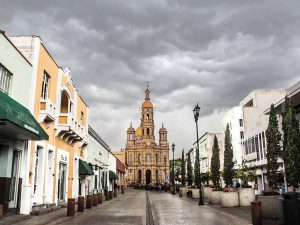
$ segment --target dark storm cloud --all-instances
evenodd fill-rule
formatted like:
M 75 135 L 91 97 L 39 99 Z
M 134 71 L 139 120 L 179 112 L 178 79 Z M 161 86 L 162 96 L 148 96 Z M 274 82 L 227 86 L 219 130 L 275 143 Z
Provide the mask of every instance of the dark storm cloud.
M 124 142 L 124 136 L 115 137 L 115 133 L 124 132 L 130 120 L 134 120 L 138 126 L 139 106 L 142 101 L 146 80 L 151 82 L 151 96 L 159 112 L 167 114 L 172 112 L 174 118 L 181 117 L 180 113 L 184 109 L 191 108 L 197 100 L 202 106 L 202 115 L 207 116 L 216 110 L 222 110 L 237 104 L 247 93 L 256 88 L 268 88 L 287 87 L 295 81 L 300 71 L 299 61 L 300 56 L 300 1 L 282 1 L 278 0 L 256 1 L 233 0 L 223 1 L 210 0 L 204 1 L 171 0 L 159 1 L 124 1 L 118 0 L 98 1 L 1 1 L 0 14 L 0 26 L 9 35 L 32 34 L 40 35 L 48 49 L 61 66 L 70 66 L 74 80 L 81 94 L 91 107 L 91 121 L 111 143 L 112 147 L 122 147 Z M 182 145 L 186 145 L 191 140 L 181 140 Z M 157 120 L 164 119 L 161 114 Z

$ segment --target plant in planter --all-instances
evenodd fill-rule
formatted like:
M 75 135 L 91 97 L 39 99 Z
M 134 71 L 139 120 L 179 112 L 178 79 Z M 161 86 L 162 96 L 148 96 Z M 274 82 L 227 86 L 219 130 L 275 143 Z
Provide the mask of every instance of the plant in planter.
M 281 135 L 279 131 L 278 124 L 278 122 L 275 109 L 273 104 L 272 103 L 270 110 L 269 124 L 266 132 L 267 148 L 267 174 L 270 190 L 265 191 L 264 190 L 263 195 L 267 195 L 269 196 L 273 194 L 273 195 L 277 195 L 278 193 L 279 192 L 275 191 L 276 181 L 278 177 L 277 173 L 278 165 L 277 161 L 279 156 L 281 147 L 280 148 Z
M 238 207 L 239 205 L 239 195 L 236 188 L 232 187 L 228 187 L 230 188 L 225 188 L 223 189 L 223 193 L 221 195 L 221 203 L 222 207 Z
M 229 124 L 227 124 L 225 134 L 225 141 L 224 160 L 224 171 L 223 176 L 225 183 L 226 187 L 230 187 L 233 186 L 234 168 L 233 156 L 233 152 L 231 140 L 231 136 L 229 128 Z
M 215 135 L 213 148 L 212 150 L 211 167 L 211 175 L 212 181 L 214 188 L 212 189 L 211 196 L 211 203 L 214 204 L 220 204 L 221 202 L 221 194 L 222 190 L 220 182 L 220 166 L 219 151 L 220 151 L 217 138 Z
M 184 150 L 183 148 L 182 152 L 181 171 L 181 182 L 182 186 L 185 186 L 186 185 L 186 181 L 185 176 L 186 175 L 185 168 L 184 152 Z
M 246 165 L 246 161 L 244 160 L 243 160 L 241 168 L 237 169 L 235 172 L 235 177 L 241 179 L 242 181 L 242 188 L 239 188 L 238 193 L 239 191 L 239 202 L 240 206 L 250 206 L 252 201 L 255 199 L 255 192 L 253 188 L 252 189 L 248 182 L 252 182 L 254 181 L 256 177 L 256 170 Z
M 296 118 L 295 111 L 292 104 L 290 99 L 286 96 L 285 103 L 285 107 L 283 117 L 283 123 L 282 121 L 284 137 L 283 142 L 283 156 L 285 167 L 285 172 L 287 183 L 292 186 L 294 191 L 298 186 L 300 182 L 300 139 L 299 122 Z
M 193 177 L 192 168 L 190 154 L 188 154 L 187 170 L 187 178 L 188 186 L 192 186 L 193 184 Z

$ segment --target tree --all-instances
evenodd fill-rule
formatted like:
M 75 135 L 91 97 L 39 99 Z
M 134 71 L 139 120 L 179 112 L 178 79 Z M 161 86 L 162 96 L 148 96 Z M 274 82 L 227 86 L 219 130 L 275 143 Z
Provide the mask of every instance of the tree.
M 225 141 L 224 160 L 224 180 L 227 188 L 228 187 L 233 186 L 234 168 L 233 156 L 233 152 L 231 140 L 231 136 L 229 128 L 229 124 L 227 124 L 225 134 Z
M 245 188 L 249 187 L 248 182 L 253 182 L 255 180 L 256 176 L 256 171 L 255 169 L 250 167 L 246 165 L 246 161 L 244 159 L 242 162 L 241 168 L 237 169 L 235 172 L 235 177 L 241 179 L 242 181 L 242 187 L 246 187 Z
M 194 168 L 194 182 L 197 187 L 200 188 L 200 166 L 199 157 L 200 159 L 199 153 L 199 149 L 197 144 L 196 152 L 196 156 Z
M 215 188 L 220 188 L 220 166 L 219 151 L 220 151 L 217 138 L 215 135 L 214 142 L 212 153 L 211 164 L 211 177 L 213 184 Z
M 190 154 L 188 154 L 187 169 L 187 181 L 189 186 L 192 186 L 193 182 L 193 179 L 192 168 Z
M 292 186 L 294 189 L 298 187 L 300 180 L 300 139 L 299 122 L 296 118 L 295 111 L 292 103 L 288 97 L 285 98 L 285 107 L 283 115 L 283 123 L 282 121 L 284 137 L 283 142 L 283 156 L 285 167 L 285 171 L 287 183 Z
M 267 146 L 267 176 L 269 185 L 273 191 L 274 189 L 276 184 L 277 176 L 277 172 L 278 166 L 277 162 L 281 147 L 280 148 L 281 135 L 279 131 L 278 122 L 275 109 L 273 104 L 272 103 L 271 107 L 268 127 L 266 132 Z
M 185 174 L 186 176 L 185 167 L 184 152 L 184 148 L 182 151 L 181 167 L 181 182 L 184 187 L 186 183 Z

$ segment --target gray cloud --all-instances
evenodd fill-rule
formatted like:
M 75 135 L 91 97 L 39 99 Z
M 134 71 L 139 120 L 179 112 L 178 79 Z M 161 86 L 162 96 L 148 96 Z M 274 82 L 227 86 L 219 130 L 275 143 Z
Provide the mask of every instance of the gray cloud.
M 201 104 L 203 117 L 213 122 L 212 115 L 219 118 L 223 110 L 237 104 L 247 93 L 256 88 L 266 88 L 289 87 L 298 77 L 300 67 L 298 61 L 300 54 L 300 2 L 295 0 L 285 1 L 278 0 L 254 1 L 231 0 L 227 1 L 208 0 L 204 1 L 169 0 L 139 1 L 123 1 L 119 0 L 103 1 L 43 1 L 38 3 L 34 1 L 25 1 L 3 0 L 0 9 L 0 26 L 9 35 L 34 34 L 41 36 L 46 46 L 59 64 L 71 67 L 73 79 L 81 94 L 91 107 L 91 124 L 105 139 L 113 149 L 124 147 L 126 129 L 130 121 L 134 121 L 136 128 L 139 124 L 139 106 L 142 102 L 146 79 L 151 81 L 151 94 L 157 113 L 157 127 L 164 120 L 170 131 L 170 141 L 177 141 L 179 149 L 191 147 L 194 137 L 194 126 L 190 110 L 197 101 Z M 204 129 L 219 129 L 217 124 L 211 128 L 207 125 Z

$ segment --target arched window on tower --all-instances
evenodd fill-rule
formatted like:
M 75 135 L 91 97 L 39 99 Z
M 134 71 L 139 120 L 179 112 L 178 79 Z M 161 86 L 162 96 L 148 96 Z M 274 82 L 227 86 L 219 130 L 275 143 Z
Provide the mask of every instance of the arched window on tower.
M 148 137 L 150 134 L 150 130 L 151 129 L 147 128 L 147 133 Z
M 149 162 L 150 162 L 151 159 L 150 154 L 147 154 L 146 157 L 146 161 Z

